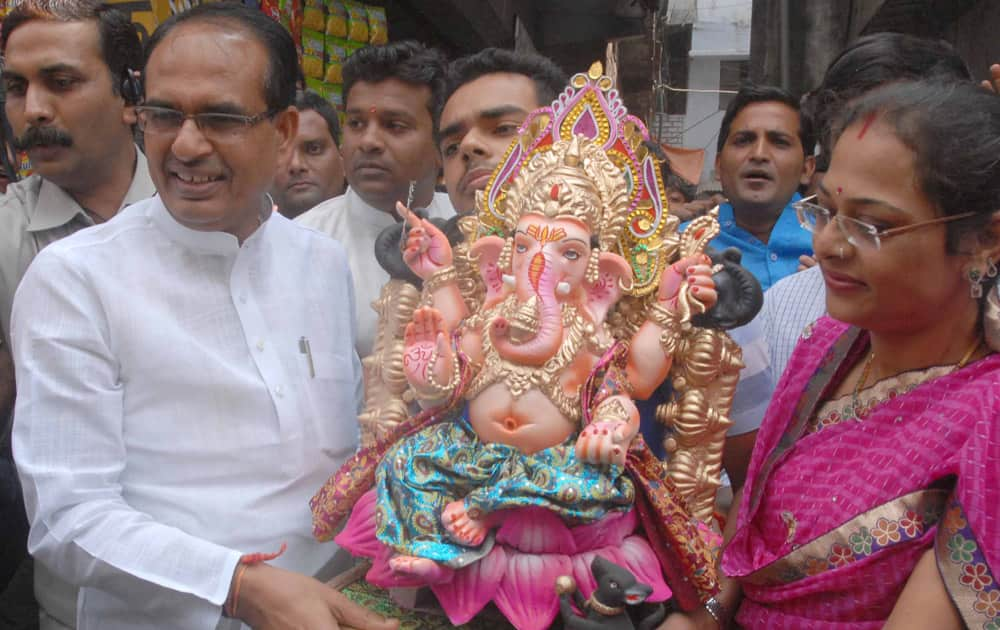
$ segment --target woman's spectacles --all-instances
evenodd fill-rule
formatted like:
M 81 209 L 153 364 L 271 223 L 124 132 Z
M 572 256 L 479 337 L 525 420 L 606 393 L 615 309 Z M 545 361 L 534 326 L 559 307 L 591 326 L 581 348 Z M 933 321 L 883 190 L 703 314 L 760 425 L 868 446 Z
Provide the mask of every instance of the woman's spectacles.
M 262 121 L 273 117 L 275 112 L 269 111 L 251 116 L 223 113 L 208 112 L 195 114 L 189 114 L 170 108 L 150 106 L 137 106 L 135 110 L 137 118 L 137 125 L 142 132 L 162 135 L 177 134 L 187 119 L 192 119 L 199 130 L 210 140 L 223 141 L 230 140 L 241 135 L 250 128 Z
M 824 229 L 832 219 L 836 222 L 846 240 L 853 246 L 876 251 L 880 249 L 882 239 L 932 225 L 942 224 L 970 217 L 977 213 L 969 212 L 932 219 L 894 228 L 880 229 L 865 222 L 838 214 L 832 216 L 829 210 L 811 201 L 815 196 L 793 203 L 801 227 L 812 233 L 816 233 Z

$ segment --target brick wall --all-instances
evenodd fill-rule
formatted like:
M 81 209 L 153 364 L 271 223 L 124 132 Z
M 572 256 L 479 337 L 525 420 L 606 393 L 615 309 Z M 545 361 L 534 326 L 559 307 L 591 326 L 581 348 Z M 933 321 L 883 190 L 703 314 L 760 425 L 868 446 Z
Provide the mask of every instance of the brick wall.
M 683 146 L 683 139 L 685 115 L 672 115 L 660 112 L 655 114 L 650 129 L 651 135 L 656 138 L 659 142 L 676 146 Z

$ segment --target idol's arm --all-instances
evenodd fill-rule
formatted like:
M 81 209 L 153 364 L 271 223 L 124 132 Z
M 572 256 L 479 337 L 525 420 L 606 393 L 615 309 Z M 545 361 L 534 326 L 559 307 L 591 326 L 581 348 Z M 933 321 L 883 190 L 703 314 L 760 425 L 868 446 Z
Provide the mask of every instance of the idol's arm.
M 651 307 L 650 318 L 639 329 L 631 341 L 627 372 L 636 399 L 647 399 L 666 377 L 672 365 L 674 348 L 680 337 L 685 303 L 702 305 L 704 310 L 711 308 L 717 300 L 710 264 L 704 254 L 683 259 L 666 268 L 662 274 L 656 303 Z

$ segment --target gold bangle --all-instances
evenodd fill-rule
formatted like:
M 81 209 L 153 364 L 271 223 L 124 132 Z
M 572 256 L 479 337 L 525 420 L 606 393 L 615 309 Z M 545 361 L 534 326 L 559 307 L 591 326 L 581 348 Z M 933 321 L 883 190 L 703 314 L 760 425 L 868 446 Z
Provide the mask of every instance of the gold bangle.
M 422 394 L 433 399 L 447 398 L 451 396 L 458 382 L 460 368 L 457 356 L 453 357 L 453 368 L 448 383 L 442 385 L 437 382 L 434 375 L 434 367 L 439 356 L 436 348 L 430 358 L 428 364 L 426 385 L 420 388 Z
M 457 281 L 458 277 L 458 273 L 453 266 L 450 265 L 442 269 L 436 271 L 423 282 L 423 287 L 426 292 L 431 295 L 439 289 L 446 285 Z

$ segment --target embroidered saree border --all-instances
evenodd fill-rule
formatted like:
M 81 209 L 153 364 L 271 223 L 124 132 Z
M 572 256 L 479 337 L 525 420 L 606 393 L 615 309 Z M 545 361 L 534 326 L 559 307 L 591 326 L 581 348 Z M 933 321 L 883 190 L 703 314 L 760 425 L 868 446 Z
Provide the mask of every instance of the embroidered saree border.
M 812 433 L 818 432 L 825 428 L 847 421 L 863 422 L 875 408 L 915 389 L 926 382 L 949 374 L 956 369 L 956 365 L 945 365 L 907 372 L 881 380 L 858 393 L 856 408 L 853 394 L 847 394 L 819 405 L 815 417 L 810 420 L 808 431 Z
M 945 516 L 936 536 L 935 551 L 938 569 L 948 592 L 969 629 L 1000 630 L 1000 588 L 961 506 L 957 500 L 953 499 L 948 504 Z
M 865 512 L 805 544 L 746 577 L 744 581 L 757 585 L 777 585 L 789 583 L 848 565 L 894 546 L 920 538 L 939 521 L 951 489 L 947 487 L 935 487 L 909 493 Z

